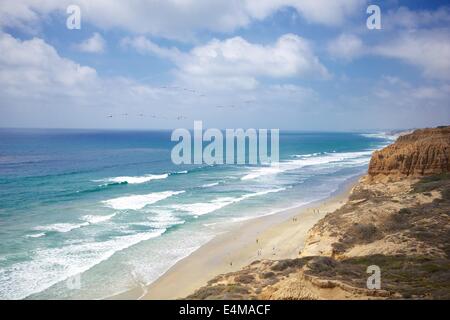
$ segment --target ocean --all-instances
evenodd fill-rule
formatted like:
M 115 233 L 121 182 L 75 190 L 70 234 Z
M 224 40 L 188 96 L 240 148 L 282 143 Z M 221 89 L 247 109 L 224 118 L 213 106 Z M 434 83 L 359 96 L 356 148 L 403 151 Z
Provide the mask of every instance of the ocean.
M 151 283 L 177 262 L 217 235 L 237 226 L 240 222 L 327 198 L 348 180 L 366 172 L 372 151 L 392 142 L 393 137 L 380 133 L 354 133 L 280 132 L 280 166 L 276 170 L 263 166 L 229 165 L 173 165 L 170 157 L 171 149 L 176 143 L 170 141 L 171 131 L 125 131 L 0 129 L 0 299 L 98 299 L 107 298 L 133 288 Z

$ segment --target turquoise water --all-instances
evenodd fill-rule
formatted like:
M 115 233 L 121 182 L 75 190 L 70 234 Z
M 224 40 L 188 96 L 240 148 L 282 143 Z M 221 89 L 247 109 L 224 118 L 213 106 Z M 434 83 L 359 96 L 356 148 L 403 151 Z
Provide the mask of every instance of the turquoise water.
M 232 228 L 242 221 L 304 204 L 327 197 L 349 179 L 366 171 L 371 152 L 389 143 L 391 137 L 379 134 L 280 132 L 280 165 L 278 169 L 240 165 L 203 166 L 199 165 L 174 166 L 170 159 L 170 152 L 174 144 L 170 139 L 170 131 L 133 132 L 129 131 L 30 130 L 1 129 L 0 137 L 0 299 L 46 298 L 104 298 L 140 285 L 149 284 L 176 262 L 187 255 L 219 233 Z M 73 279 L 78 279 L 80 285 L 74 288 Z

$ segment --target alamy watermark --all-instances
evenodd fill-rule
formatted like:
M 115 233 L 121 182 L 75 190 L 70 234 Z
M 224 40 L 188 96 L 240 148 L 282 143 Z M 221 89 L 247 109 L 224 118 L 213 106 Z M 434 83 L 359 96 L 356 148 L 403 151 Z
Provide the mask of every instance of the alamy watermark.
M 72 30 L 77 29 L 77 30 L 81 29 L 81 10 L 79 6 L 77 5 L 69 5 L 66 10 L 66 13 L 69 15 L 66 20 L 66 27 L 70 30 Z
M 182 164 L 209 164 L 207 165 L 222 164 L 277 165 L 279 162 L 279 129 L 229 129 L 222 130 L 215 128 L 210 128 L 204 131 L 202 121 L 194 121 L 193 137 L 188 129 L 180 128 L 173 131 L 171 137 L 171 141 L 178 142 L 173 148 L 171 154 L 172 162 L 177 165 Z
M 379 266 L 375 265 L 371 265 L 367 268 L 366 272 L 370 274 L 371 274 L 367 279 L 367 280 L 366 284 L 368 289 L 373 290 L 377 290 L 381 289 L 381 270 Z
M 367 14 L 370 14 L 366 21 L 366 25 L 369 30 L 375 30 L 373 29 L 380 30 L 381 28 L 381 10 L 379 6 L 377 5 L 369 5 L 366 11 Z

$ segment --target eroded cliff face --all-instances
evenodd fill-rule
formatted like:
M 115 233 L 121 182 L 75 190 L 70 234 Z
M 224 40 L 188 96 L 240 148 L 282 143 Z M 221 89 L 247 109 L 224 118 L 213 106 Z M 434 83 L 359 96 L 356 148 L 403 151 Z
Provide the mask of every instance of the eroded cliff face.
M 450 126 L 436 128 L 416 130 L 412 133 L 399 137 L 396 142 L 381 150 L 374 153 L 370 162 L 368 173 L 370 177 L 385 176 L 396 178 L 407 176 L 411 176 L 415 177 L 427 175 L 439 174 L 450 171 Z

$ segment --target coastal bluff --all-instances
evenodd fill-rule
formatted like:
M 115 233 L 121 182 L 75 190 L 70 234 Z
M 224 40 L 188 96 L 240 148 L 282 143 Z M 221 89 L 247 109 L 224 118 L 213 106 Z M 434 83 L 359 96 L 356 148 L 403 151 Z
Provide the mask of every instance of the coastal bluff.
M 421 129 L 399 137 L 396 142 L 372 155 L 367 176 L 362 177 L 352 189 L 347 201 L 339 208 L 320 219 L 309 231 L 304 243 L 298 243 L 298 258 L 275 260 L 270 259 L 258 260 L 238 271 L 219 275 L 186 298 L 191 299 L 279 299 L 295 300 L 316 299 L 450 299 L 450 166 L 449 162 L 450 126 L 429 129 Z M 377 289 L 367 287 L 369 266 L 377 266 L 381 273 L 381 287 Z
M 450 126 L 446 126 L 436 128 L 420 129 L 408 134 L 400 136 L 395 143 L 373 153 L 369 166 L 368 173 L 370 177 L 385 176 L 397 177 L 412 176 L 414 177 L 426 175 L 440 174 L 446 172 L 450 172 Z

